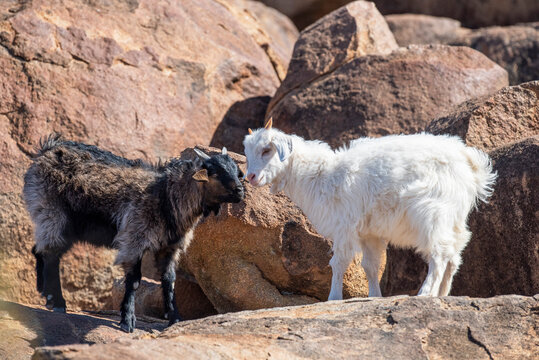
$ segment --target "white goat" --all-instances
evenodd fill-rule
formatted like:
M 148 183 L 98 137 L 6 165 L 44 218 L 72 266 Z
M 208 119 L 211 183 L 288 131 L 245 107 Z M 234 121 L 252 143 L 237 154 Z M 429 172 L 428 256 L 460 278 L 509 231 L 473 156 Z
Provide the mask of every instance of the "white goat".
M 453 277 L 461 262 L 461 253 L 472 235 L 466 225 L 467 216 L 478 199 L 486 202 L 496 178 L 487 154 L 477 149 L 465 146 L 458 137 L 424 134 L 387 136 L 380 138 L 362 138 L 352 141 L 349 146 L 333 151 L 326 143 L 319 141 L 307 141 L 295 135 L 288 135 L 271 127 L 271 118 L 264 129 L 250 130 L 243 143 L 248 164 L 246 177 L 253 186 L 272 184 L 272 192 L 284 191 L 304 212 L 320 234 L 333 240 L 333 256 L 330 262 L 333 273 L 329 300 L 342 299 L 342 287 L 343 275 L 356 252 L 363 251 L 362 264 L 369 282 L 369 296 L 381 296 L 378 277 L 381 255 L 388 243 L 401 247 L 413 247 L 429 264 L 428 274 L 418 295 L 443 296 L 448 295 Z

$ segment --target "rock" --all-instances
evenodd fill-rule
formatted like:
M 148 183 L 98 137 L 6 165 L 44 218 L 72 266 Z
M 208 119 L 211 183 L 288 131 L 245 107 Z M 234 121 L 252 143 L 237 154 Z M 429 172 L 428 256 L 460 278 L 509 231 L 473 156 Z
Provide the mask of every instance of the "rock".
M 118 325 L 120 318 L 117 313 L 104 314 L 80 312 L 63 314 L 51 312 L 41 307 L 24 305 L 11 302 L 0 301 L 0 358 L 6 360 L 23 360 L 30 359 L 36 347 L 45 346 L 54 346 L 74 344 L 99 344 L 118 341 L 122 339 L 156 337 L 165 327 L 167 322 L 145 317 L 138 317 L 136 330 L 131 334 L 121 331 Z
M 521 22 L 537 21 L 539 17 L 539 3 L 534 0 L 472 0 L 464 1 L 424 0 L 408 0 L 404 1 L 386 0 L 373 0 L 382 14 L 413 13 L 453 18 L 462 22 L 465 26 L 474 28 L 495 25 L 509 25 Z M 350 0 L 260 0 L 268 5 L 276 8 L 291 18 L 300 30 L 311 24 L 326 14 L 350 2 Z
M 360 136 L 380 136 L 390 134 L 419 132 L 434 119 L 447 113 L 455 106 L 469 99 L 490 94 L 507 85 L 507 72 L 480 53 L 470 48 L 438 45 L 418 46 L 414 45 L 394 51 L 388 55 L 368 55 L 355 58 L 340 66 L 330 73 L 313 81 L 303 84 L 278 101 L 268 115 L 273 117 L 273 125 L 289 133 L 295 133 L 308 139 L 321 139 L 336 147 Z
M 68 138 L 97 145 L 120 155 L 153 161 L 178 154 L 180 149 L 197 143 L 208 144 L 220 121 L 234 103 L 251 98 L 273 94 L 280 82 L 275 67 L 285 67 L 284 58 L 276 56 L 290 47 L 292 36 L 286 46 L 285 35 L 273 42 L 274 30 L 255 19 L 275 19 L 275 23 L 285 24 L 286 20 L 270 9 L 265 16 L 260 4 L 254 6 L 258 15 L 253 19 L 250 12 L 239 12 L 238 7 L 209 0 L 190 0 L 178 2 L 132 1 L 85 1 L 66 0 L 60 3 L 40 0 L 30 2 L 0 1 L 0 168 L 0 265 L 5 271 L 0 272 L 0 297 L 27 303 L 43 303 L 35 290 L 34 261 L 31 255 L 32 228 L 21 197 L 24 173 L 30 163 L 29 156 L 40 138 L 54 131 L 63 133 Z M 113 252 L 80 247 L 64 259 L 63 282 L 69 309 L 109 307 L 114 269 L 110 266 Z
M 196 229 L 194 237 L 181 263 L 184 270 L 193 275 L 205 294 L 219 313 L 226 312 L 303 304 L 326 300 L 330 290 L 331 270 L 329 263 L 332 243 L 316 233 L 302 212 L 283 194 L 271 195 L 268 187 L 256 188 L 246 184 L 246 196 L 244 202 L 237 204 L 229 204 L 222 206 L 219 216 L 210 216 L 200 223 Z M 366 277 L 357 259 L 348 269 L 344 284 L 344 293 L 345 297 L 366 296 L 368 292 Z M 245 157 L 229 152 L 229 153 L 245 172 Z M 187 158 L 194 156 L 194 152 L 189 149 L 182 153 L 182 157 Z M 209 154 L 216 153 L 217 149 L 201 148 Z M 382 264 L 380 275 L 384 272 Z
M 533 26 L 520 26 L 498 27 L 492 27 L 475 30 L 461 36 L 452 43 L 454 45 L 461 45 L 471 47 L 483 53 L 492 60 L 507 70 L 510 84 L 515 85 L 520 83 L 539 79 L 539 28 Z
M 197 284 L 179 277 L 175 284 L 175 290 L 176 300 L 181 317 L 185 320 L 196 319 L 217 314 L 216 310 Z M 160 282 L 143 277 L 136 292 L 135 303 L 136 316 L 150 316 L 156 318 L 163 318 L 164 314 L 164 309 L 162 293 Z M 113 305 L 113 309 L 120 309 L 124 294 L 124 286 L 123 281 L 116 280 L 114 284 L 112 297 Z
M 294 48 L 287 75 L 268 106 L 268 113 L 270 113 L 274 106 L 286 95 L 304 84 L 308 84 L 330 73 L 357 57 L 369 54 L 387 54 L 398 48 L 397 44 L 385 21 L 372 2 L 356 1 L 333 12 L 302 31 Z
M 451 294 L 460 295 L 485 297 L 503 294 L 512 294 L 533 295 L 539 293 L 539 194 L 535 189 L 539 188 L 539 136 L 534 136 L 520 141 L 499 147 L 489 152 L 498 175 L 493 194 L 488 204 L 481 203 L 478 208 L 472 212 L 469 222 L 472 238 L 464 251 L 462 264 L 454 279 Z M 426 265 L 420 258 L 409 251 L 389 249 L 383 294 L 390 295 L 401 293 L 412 293 L 420 287 L 420 283 L 426 275 Z
M 34 360 L 55 359 L 89 359 L 94 358 L 115 360 L 119 358 L 156 359 L 166 358 L 213 359 L 260 359 L 264 358 L 291 359 L 407 358 L 418 359 L 466 358 L 473 359 L 536 359 L 538 343 L 536 331 L 539 297 L 502 296 L 488 299 L 476 299 L 464 297 L 407 297 L 364 299 L 329 302 L 303 306 L 245 312 L 215 316 L 204 319 L 176 324 L 152 339 L 123 339 L 119 342 L 93 345 L 75 345 L 38 348 L 33 356 Z
M 468 145 L 485 150 L 490 150 L 523 138 L 539 134 L 539 81 L 534 81 L 515 86 L 507 87 L 490 96 L 482 97 L 470 100 L 460 105 L 450 114 L 435 120 L 426 127 L 426 131 L 435 134 L 448 134 L 460 136 Z
M 416 14 L 392 14 L 384 17 L 399 46 L 407 46 L 413 44 L 447 44 L 457 39 L 465 29 L 461 28 L 460 22 L 456 20 L 448 18 Z

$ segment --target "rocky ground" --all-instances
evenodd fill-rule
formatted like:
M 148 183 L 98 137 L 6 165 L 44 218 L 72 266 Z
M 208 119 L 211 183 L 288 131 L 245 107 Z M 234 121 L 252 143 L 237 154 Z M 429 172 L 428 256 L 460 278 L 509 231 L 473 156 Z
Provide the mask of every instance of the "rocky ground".
M 346 357 L 473 358 L 538 358 L 537 297 L 539 290 L 539 152 L 539 2 L 531 0 L 423 1 L 219 0 L 152 1 L 10 0 L 0 2 L 0 299 L 0 358 L 109 358 L 123 356 L 146 358 L 189 354 L 194 358 L 342 358 Z M 490 154 L 499 177 L 491 200 L 471 213 L 469 223 L 473 236 L 466 248 L 450 294 L 463 297 L 437 299 L 399 298 L 364 300 L 368 286 L 357 256 L 344 277 L 344 302 L 323 303 L 329 291 L 332 240 L 319 236 L 302 211 L 283 194 L 271 194 L 268 188 L 246 188 L 245 202 L 224 206 L 219 216 L 211 216 L 199 225 L 190 247 L 180 261 L 175 291 L 182 318 L 195 319 L 164 330 L 160 285 L 150 256 L 144 259 L 142 283 L 136 298 L 137 332 L 131 336 L 118 331 L 116 313 L 123 294 L 122 272 L 113 265 L 115 251 L 78 244 L 62 260 L 61 277 L 69 314 L 52 314 L 35 305 L 44 303 L 35 289 L 34 260 L 30 253 L 33 229 L 21 196 L 23 177 L 40 137 L 56 131 L 71 139 L 94 144 L 123 156 L 153 161 L 174 156 L 190 158 L 196 145 L 210 153 L 226 145 L 235 161 L 245 170 L 242 141 L 248 127 L 259 128 L 270 115 L 277 128 L 338 147 L 357 137 L 420 132 L 455 135 Z M 384 295 L 414 295 L 426 274 L 426 265 L 413 251 L 390 248 L 379 272 Z
M 539 344 L 537 326 L 539 322 L 539 298 L 512 295 L 483 299 L 462 297 L 426 298 L 404 296 L 374 299 L 354 299 L 291 307 L 233 313 L 184 322 L 165 329 L 162 321 L 147 318 L 140 322 L 135 334 L 125 334 L 117 326 L 118 316 L 86 313 L 54 314 L 38 308 L 3 302 L 0 308 L 2 331 L 16 334 L 8 345 L 18 352 L 0 353 L 3 359 L 29 359 L 32 354 L 32 346 L 41 345 L 33 354 L 32 359 L 111 359 L 125 358 L 148 359 L 166 359 L 175 357 L 194 359 L 302 359 L 397 358 L 430 359 L 465 358 L 482 359 L 537 359 Z M 3 335 L 0 339 L 0 349 L 7 344 Z

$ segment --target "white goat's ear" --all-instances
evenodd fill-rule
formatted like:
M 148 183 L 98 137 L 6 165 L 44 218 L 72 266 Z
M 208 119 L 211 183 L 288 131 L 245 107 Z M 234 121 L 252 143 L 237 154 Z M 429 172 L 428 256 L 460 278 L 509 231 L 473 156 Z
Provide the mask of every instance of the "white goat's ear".
M 282 162 L 284 161 L 291 155 L 293 146 L 292 147 L 292 142 L 290 138 L 284 136 L 282 137 L 275 137 L 272 141 L 272 143 L 276 150 L 280 160 Z
M 227 155 L 227 149 L 228 148 L 224 147 L 222 149 L 222 155 Z
M 192 176 L 194 180 L 198 181 L 199 182 L 208 182 L 209 180 L 208 174 L 206 169 L 203 169 L 199 170 Z
M 203 160 L 207 160 L 211 158 L 210 157 L 202 151 L 196 148 L 194 148 L 195 153 Z

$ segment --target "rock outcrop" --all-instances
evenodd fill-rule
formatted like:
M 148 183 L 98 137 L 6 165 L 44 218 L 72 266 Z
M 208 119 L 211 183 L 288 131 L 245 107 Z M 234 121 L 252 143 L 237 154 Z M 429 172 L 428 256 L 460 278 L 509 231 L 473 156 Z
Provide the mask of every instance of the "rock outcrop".
M 539 17 L 539 3 L 534 0 L 477 0 L 457 1 L 435 0 L 373 0 L 382 14 L 413 13 L 453 18 L 462 22 L 465 26 L 473 28 L 496 25 L 510 25 L 520 22 L 538 21 Z M 276 8 L 291 18 L 301 30 L 326 14 L 350 2 L 352 0 L 259 0 Z
M 447 113 L 455 106 L 469 99 L 494 93 L 508 84 L 506 71 L 479 52 L 466 47 L 452 47 L 441 45 L 411 46 L 394 51 L 388 55 L 368 55 L 354 58 L 321 77 L 303 84 L 289 92 L 276 103 L 266 116 L 273 116 L 273 125 L 287 132 L 295 133 L 308 139 L 321 139 L 336 147 L 360 136 L 377 136 L 420 131 L 434 119 Z
M 54 131 L 63 133 L 68 138 L 94 144 L 124 156 L 151 160 L 178 155 L 180 149 L 197 143 L 208 144 L 219 123 L 233 104 L 255 97 L 272 95 L 280 83 L 279 72 L 284 73 L 295 36 L 293 26 L 281 15 L 259 4 L 205 0 L 190 0 L 178 2 L 136 1 L 36 1 L 1 1 L 0 4 L 0 167 L 0 281 L 0 294 L 2 298 L 32 303 L 42 302 L 35 289 L 35 279 L 31 254 L 32 228 L 21 197 L 23 175 L 30 162 L 29 157 L 40 138 Z M 111 290 L 115 271 L 112 267 L 114 252 L 78 246 L 63 259 L 62 278 L 69 309 L 109 307 Z M 287 30 L 275 29 L 276 24 L 283 24 Z
M 90 345 L 71 345 L 37 348 L 33 360 L 72 359 L 87 359 L 94 358 L 115 360 L 119 358 L 156 359 L 166 358 L 213 359 L 259 359 L 266 358 L 289 359 L 325 359 L 376 358 L 444 359 L 449 358 L 488 359 L 533 359 L 537 357 L 537 332 L 539 297 L 501 296 L 487 299 L 476 299 L 464 297 L 427 298 L 423 297 L 404 297 L 369 299 L 354 299 L 303 306 L 226 314 L 177 324 L 156 335 L 149 334 L 138 339 L 125 338 L 114 343 Z
M 495 148 L 530 136 L 539 135 L 539 81 L 534 81 L 515 86 L 506 87 L 492 95 L 473 99 L 463 103 L 456 107 L 451 114 L 437 119 L 430 123 L 425 130 L 434 134 L 448 134 L 458 136 L 464 140 L 467 145 L 473 146 L 487 151 Z
M 393 14 L 384 16 L 384 17 L 397 42 L 401 47 L 413 44 L 447 44 L 454 41 L 468 30 L 461 28 L 460 22 L 456 20 L 448 18 L 417 14 Z
M 466 33 L 453 41 L 451 45 L 467 46 L 471 47 L 483 53 L 492 60 L 508 71 L 510 84 L 515 85 L 520 83 L 539 79 L 539 28 L 523 24 L 516 26 L 483 28 Z

